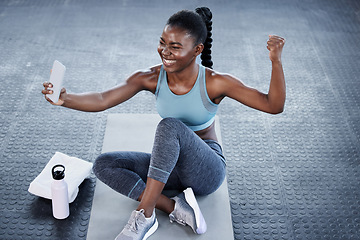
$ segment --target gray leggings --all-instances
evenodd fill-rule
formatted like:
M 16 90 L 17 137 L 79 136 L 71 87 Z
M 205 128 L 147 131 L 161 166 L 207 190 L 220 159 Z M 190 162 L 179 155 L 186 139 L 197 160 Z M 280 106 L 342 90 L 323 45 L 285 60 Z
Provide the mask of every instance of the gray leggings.
M 200 195 L 207 195 L 217 190 L 222 183 L 225 177 L 225 159 L 222 153 L 221 147 L 215 140 L 203 140 L 179 120 L 172 118 L 165 118 L 158 123 L 152 153 L 134 152 L 112 152 L 101 154 L 96 160 L 93 167 L 94 172 L 98 179 L 106 184 L 116 191 L 130 198 L 137 200 L 141 194 L 145 189 L 147 177 L 157 180 L 161 182 L 165 183 L 165 189 L 182 191 L 188 187 L 192 188 L 195 194 Z

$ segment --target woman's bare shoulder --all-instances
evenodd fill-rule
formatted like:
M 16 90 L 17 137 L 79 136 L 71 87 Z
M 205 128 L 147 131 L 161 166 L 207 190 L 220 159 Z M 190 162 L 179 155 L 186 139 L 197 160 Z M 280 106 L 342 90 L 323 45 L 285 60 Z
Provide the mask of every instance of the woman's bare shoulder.
M 130 83 L 142 84 L 144 90 L 146 90 L 150 91 L 154 93 L 156 89 L 157 82 L 160 72 L 161 68 L 161 64 L 159 64 L 146 69 L 142 69 L 135 72 L 128 78 L 127 82 Z
M 228 73 L 225 73 L 219 72 L 209 68 L 206 68 L 206 80 L 213 81 L 223 81 L 234 80 L 241 81 L 238 78 Z
M 210 98 L 213 102 L 218 104 L 227 94 L 230 88 L 231 89 L 238 88 L 244 86 L 241 80 L 228 73 L 223 73 L 216 71 L 212 69 L 206 68 L 206 74 L 205 72 L 206 80 L 206 85 L 208 94 Z

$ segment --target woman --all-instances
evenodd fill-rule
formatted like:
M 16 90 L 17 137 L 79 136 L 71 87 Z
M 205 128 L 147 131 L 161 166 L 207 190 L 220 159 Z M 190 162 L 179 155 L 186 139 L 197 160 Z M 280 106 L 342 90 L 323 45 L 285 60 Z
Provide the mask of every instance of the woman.
M 116 239 L 147 239 L 158 227 L 154 209 L 159 209 L 169 214 L 170 221 L 190 226 L 197 235 L 206 232 L 206 223 L 202 215 L 194 195 L 207 195 L 213 193 L 223 182 L 225 175 L 225 162 L 221 147 L 217 142 L 214 126 L 214 119 L 218 105 L 224 97 L 228 97 L 255 109 L 272 114 L 282 113 L 285 100 L 285 83 L 281 60 L 281 55 L 285 40 L 277 36 L 270 36 L 267 45 L 272 66 L 272 71 L 269 92 L 265 94 L 243 84 L 239 79 L 227 74 L 221 74 L 212 70 L 211 51 L 212 14 L 208 8 L 202 7 L 192 11 L 183 10 L 170 17 L 161 35 L 158 50 L 162 63 L 147 70 L 134 73 L 121 85 L 100 93 L 71 94 L 62 89 L 59 102 L 54 103 L 45 96 L 52 104 L 83 111 L 94 112 L 108 109 L 126 101 L 142 90 L 149 91 L 156 95 L 157 110 L 163 118 L 157 128 L 152 153 L 126 152 L 113 152 L 100 155 L 95 161 L 94 170 L 97 177 L 118 192 L 140 202 L 137 209 L 133 211 L 128 223 Z M 161 194 L 164 189 L 178 190 L 182 193 L 172 199 Z M 44 83 L 43 94 L 52 94 L 51 83 Z M 202 65 L 196 64 L 196 59 L 201 53 Z

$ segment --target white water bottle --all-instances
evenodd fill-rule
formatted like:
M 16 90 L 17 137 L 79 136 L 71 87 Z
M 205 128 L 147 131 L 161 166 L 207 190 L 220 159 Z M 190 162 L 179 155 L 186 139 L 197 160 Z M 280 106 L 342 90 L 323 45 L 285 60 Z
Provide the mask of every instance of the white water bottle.
M 51 186 L 52 204 L 52 208 L 53 216 L 57 219 L 64 219 L 68 217 L 69 215 L 69 207 L 68 192 L 68 188 L 67 184 L 64 179 L 65 175 L 65 167 L 62 165 L 56 165 L 52 168 L 52 172 L 53 180 Z

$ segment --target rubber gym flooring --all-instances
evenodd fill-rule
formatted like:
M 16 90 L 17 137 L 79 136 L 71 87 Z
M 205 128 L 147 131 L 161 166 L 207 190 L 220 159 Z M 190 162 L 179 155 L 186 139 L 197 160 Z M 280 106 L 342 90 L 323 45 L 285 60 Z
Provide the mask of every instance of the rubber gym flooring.
M 249 108 L 229 99 L 222 101 L 218 114 L 220 120 L 224 151 L 227 161 L 227 175 L 233 227 L 235 239 L 360 239 L 360 67 L 360 2 L 356 0 L 257 0 L 228 1 L 224 0 L 192 1 L 139 0 L 135 1 L 62 0 L 57 1 L 35 0 L 1 0 L 0 6 L 0 239 L 86 239 L 96 181 L 94 175 L 82 183 L 78 197 L 70 206 L 71 216 L 63 221 L 55 220 L 51 214 L 51 201 L 34 196 L 27 192 L 29 184 L 40 172 L 56 150 L 92 162 L 101 151 L 107 115 L 111 113 L 156 113 L 154 95 L 143 91 L 126 103 L 101 113 L 83 113 L 48 104 L 41 95 L 42 83 L 48 80 L 52 63 L 56 59 L 62 62 L 67 68 L 64 84 L 69 92 L 101 91 L 123 82 L 132 72 L 160 63 L 156 50 L 158 40 L 167 18 L 176 11 L 206 5 L 213 10 L 213 58 L 215 70 L 235 75 L 247 84 L 267 92 L 271 71 L 266 42 L 269 34 L 279 34 L 287 39 L 282 58 L 287 85 L 287 97 L 285 111 L 278 115 L 269 115 Z

